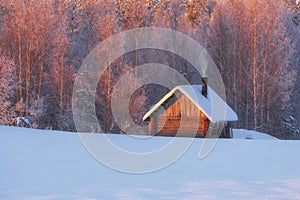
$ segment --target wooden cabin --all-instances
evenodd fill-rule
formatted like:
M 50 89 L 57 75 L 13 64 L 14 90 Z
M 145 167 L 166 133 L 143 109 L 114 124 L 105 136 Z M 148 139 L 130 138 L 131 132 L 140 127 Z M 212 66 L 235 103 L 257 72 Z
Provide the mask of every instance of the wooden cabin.
M 202 85 L 189 85 L 179 86 L 175 88 L 162 98 L 152 109 L 147 112 L 143 118 L 143 120 L 149 122 L 149 134 L 160 136 L 173 136 L 196 137 L 206 137 L 206 136 L 210 123 L 214 123 L 222 121 L 226 122 L 238 120 L 237 114 L 210 88 L 206 84 L 207 79 L 203 79 Z M 222 106 L 220 110 L 220 105 L 224 106 L 222 111 Z M 229 130 L 227 126 L 224 130 Z

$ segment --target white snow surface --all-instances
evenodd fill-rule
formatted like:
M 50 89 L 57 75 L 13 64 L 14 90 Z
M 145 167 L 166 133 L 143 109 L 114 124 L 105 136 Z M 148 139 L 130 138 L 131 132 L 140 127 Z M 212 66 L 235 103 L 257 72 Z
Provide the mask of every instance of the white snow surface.
M 68 133 L 52 131 L 44 131 L 29 129 L 6 127 L 0 127 L 0 199 L 119 199 L 123 200 L 150 199 L 231 199 L 288 199 L 295 200 L 300 199 L 300 141 L 227 139 L 220 140 L 208 157 L 202 160 L 198 159 L 199 149 L 204 139 L 195 139 L 188 151 L 177 161 L 165 169 L 152 173 L 135 175 L 119 172 L 106 167 L 92 157 L 85 149 L 76 133 Z M 136 150 L 150 147 L 154 148 L 170 140 L 169 138 L 157 137 L 142 140 L 126 135 L 108 135 L 113 141 Z
M 145 120 L 150 117 L 152 113 L 158 109 L 163 103 L 178 91 L 185 95 L 188 98 L 201 110 L 211 122 L 228 121 L 237 121 L 238 117 L 236 113 L 230 107 L 212 88 L 208 87 L 208 94 L 207 98 L 202 95 L 202 86 L 200 85 L 181 85 L 183 86 L 178 86 L 176 87 L 167 94 L 151 109 L 144 115 L 143 120 Z
M 250 130 L 240 129 L 233 129 L 233 139 L 252 139 L 269 140 L 276 140 L 278 139 L 274 137 L 265 133 L 262 133 Z

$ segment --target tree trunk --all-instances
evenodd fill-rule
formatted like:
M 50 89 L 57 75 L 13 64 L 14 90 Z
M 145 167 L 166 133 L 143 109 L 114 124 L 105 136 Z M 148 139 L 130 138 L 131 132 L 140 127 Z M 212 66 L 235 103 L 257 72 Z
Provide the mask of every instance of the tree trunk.
M 26 117 L 29 113 L 29 92 L 31 77 L 30 79 L 31 75 L 31 59 L 30 55 L 31 49 L 31 45 L 29 41 L 27 41 L 26 59 L 26 76 L 25 80 L 26 88 L 26 112 L 25 110 Z
M 42 48 L 40 69 L 39 73 L 38 90 L 38 98 L 40 98 L 41 94 L 41 90 L 43 78 L 44 63 L 45 55 L 45 49 L 46 33 L 46 19 L 44 16 L 43 23 L 43 39 L 42 44 L 43 42 Z M 47 12 L 46 7 L 46 0 L 44 0 L 43 4 L 43 8 L 45 13 Z
M 268 43 L 268 36 L 266 39 L 265 46 L 265 50 L 263 64 L 263 68 L 262 81 L 261 88 L 262 86 L 261 103 L 261 111 L 260 115 L 261 114 L 260 119 L 262 124 L 266 123 L 265 122 L 265 115 L 264 117 L 265 109 L 265 102 L 266 86 L 265 81 L 267 74 L 267 66 L 268 50 L 268 45 L 267 47 Z
M 22 64 L 23 66 L 22 57 L 22 48 L 21 35 L 21 31 L 19 27 L 18 32 L 18 50 L 19 66 L 19 84 L 20 84 L 19 88 L 19 92 L 20 106 L 19 115 L 22 116 L 23 116 L 23 101 L 22 84 Z
M 253 17 L 253 60 L 252 58 L 253 64 L 253 111 L 254 117 L 253 115 L 254 121 L 254 130 L 256 130 L 258 126 L 257 116 L 258 112 L 258 72 L 257 53 L 257 43 L 258 39 L 257 30 L 257 11 L 256 4 L 255 6 L 254 4 Z M 253 3 L 255 4 L 255 2 Z

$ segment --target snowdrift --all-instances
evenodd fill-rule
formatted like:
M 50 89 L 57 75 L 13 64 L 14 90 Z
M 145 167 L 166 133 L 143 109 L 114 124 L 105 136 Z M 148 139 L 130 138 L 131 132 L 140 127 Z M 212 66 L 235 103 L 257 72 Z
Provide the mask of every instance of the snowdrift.
M 202 160 L 198 159 L 199 149 L 203 140 L 195 139 L 192 145 L 180 159 L 165 169 L 152 173 L 136 175 L 119 172 L 104 166 L 90 155 L 85 149 L 76 133 L 68 133 L 7 127 L 0 127 L 0 199 L 134 199 L 275 199 L 300 199 L 300 159 L 299 155 L 300 149 L 300 141 L 264 140 L 248 140 L 244 139 L 230 140 L 220 140 L 209 156 Z M 154 149 L 167 142 L 169 138 L 158 137 L 151 139 L 143 139 L 125 135 L 110 135 L 111 140 L 122 148 L 129 147 L 134 151 L 141 149 L 148 150 Z M 244 138 L 239 131 L 235 131 L 235 137 Z

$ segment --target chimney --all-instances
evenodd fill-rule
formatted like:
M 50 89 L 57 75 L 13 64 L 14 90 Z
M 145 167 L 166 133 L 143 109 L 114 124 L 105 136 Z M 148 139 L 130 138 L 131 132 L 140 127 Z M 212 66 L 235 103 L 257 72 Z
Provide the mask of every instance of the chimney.
M 208 77 L 204 77 L 203 75 L 202 80 L 202 95 L 207 98 L 208 90 L 207 89 L 207 85 Z

